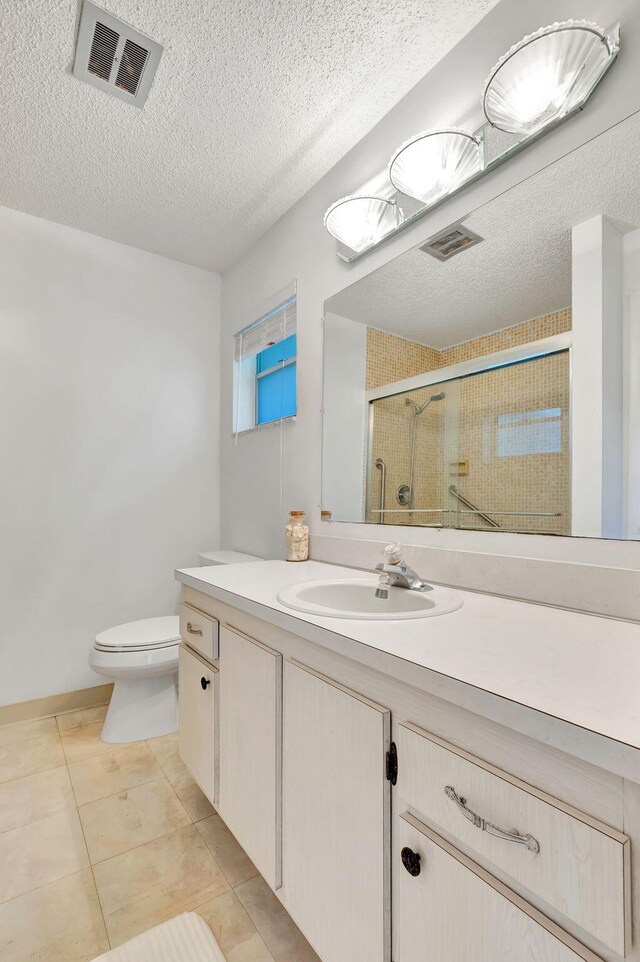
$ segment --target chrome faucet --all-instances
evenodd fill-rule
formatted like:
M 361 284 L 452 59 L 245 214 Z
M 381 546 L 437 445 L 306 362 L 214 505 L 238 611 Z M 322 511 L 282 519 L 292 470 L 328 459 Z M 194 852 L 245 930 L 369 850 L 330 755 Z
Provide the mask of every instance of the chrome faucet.
M 375 597 L 382 598 L 388 597 L 388 587 L 399 587 L 405 589 L 419 591 L 428 591 L 433 590 L 432 586 L 426 583 L 402 560 L 400 546 L 395 543 L 384 548 L 385 561 L 377 564 L 375 570 L 380 572 L 380 578 Z

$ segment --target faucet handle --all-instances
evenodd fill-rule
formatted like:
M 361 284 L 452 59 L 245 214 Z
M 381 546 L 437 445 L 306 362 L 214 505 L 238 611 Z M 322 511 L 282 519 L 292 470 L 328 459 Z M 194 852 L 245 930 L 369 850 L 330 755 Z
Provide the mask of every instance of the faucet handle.
M 392 543 L 385 546 L 383 553 L 386 563 L 394 565 L 400 564 L 402 561 L 402 551 L 401 546 L 397 543 Z

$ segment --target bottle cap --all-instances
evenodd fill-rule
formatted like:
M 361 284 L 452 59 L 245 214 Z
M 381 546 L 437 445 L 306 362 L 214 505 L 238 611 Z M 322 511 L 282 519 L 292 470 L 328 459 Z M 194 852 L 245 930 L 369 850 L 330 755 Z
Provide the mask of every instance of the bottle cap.
M 303 516 L 305 512 L 302 510 L 292 510 L 288 513 L 292 516 Z

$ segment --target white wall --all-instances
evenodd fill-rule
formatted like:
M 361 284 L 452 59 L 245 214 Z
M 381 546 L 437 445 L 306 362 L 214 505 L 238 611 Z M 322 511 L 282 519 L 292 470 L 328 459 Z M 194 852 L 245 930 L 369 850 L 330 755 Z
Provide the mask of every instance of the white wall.
M 623 376 L 623 237 L 606 217 L 599 215 L 573 227 L 572 233 L 572 309 L 571 398 L 572 530 L 573 535 L 615 538 L 624 538 L 623 511 L 624 479 Z
M 367 329 L 365 325 L 328 312 L 324 319 L 324 353 L 325 381 L 323 399 L 323 451 L 325 455 L 323 462 L 322 491 L 324 507 L 330 510 L 336 520 L 363 518 L 365 499 L 364 485 L 366 476 L 365 447 L 366 440 L 365 425 L 366 347 Z
M 624 400 L 625 448 L 625 488 L 624 492 L 626 537 L 640 539 L 640 229 L 624 234 L 623 245 L 623 342 L 625 395 Z
M 95 633 L 121 622 L 175 612 L 177 595 L 173 568 L 197 563 L 197 551 L 218 545 L 219 321 L 220 276 L 0 207 L 0 623 L 0 705 L 104 683 L 86 664 Z
M 281 532 L 287 507 L 305 507 L 312 520 L 312 531 L 347 537 L 377 539 L 379 529 L 369 525 L 320 525 L 322 354 L 321 319 L 324 299 L 487 202 L 640 108 L 636 69 L 640 51 L 640 10 L 636 0 L 502 0 L 469 35 L 239 261 L 223 278 L 221 363 L 222 408 L 222 491 L 236 491 L 242 484 L 244 497 L 226 500 L 222 526 L 222 540 L 230 547 L 272 556 L 283 556 Z M 352 192 L 384 168 L 394 148 L 414 133 L 431 127 L 464 123 L 467 116 L 476 120 L 481 87 L 492 65 L 514 42 L 542 25 L 567 18 L 590 19 L 605 25 L 621 19 L 623 48 L 619 61 L 582 113 L 355 264 L 348 266 L 337 259 L 334 244 L 322 226 L 322 214 L 333 200 Z M 299 418 L 283 432 L 282 478 L 277 434 L 263 431 L 240 439 L 234 448 L 229 425 L 230 421 L 233 333 L 258 315 L 260 302 L 294 278 L 298 284 L 298 334 Z M 575 553 L 569 539 L 452 532 L 444 537 L 455 548 L 473 538 L 471 550 L 558 556 Z M 411 539 L 414 544 L 442 544 L 442 533 L 429 529 L 412 529 Z M 590 542 L 591 556 L 603 544 L 603 557 L 612 555 L 604 543 Z M 406 529 L 387 530 L 385 536 L 406 538 Z M 630 547 L 640 559 L 639 546 L 621 546 L 626 558 Z

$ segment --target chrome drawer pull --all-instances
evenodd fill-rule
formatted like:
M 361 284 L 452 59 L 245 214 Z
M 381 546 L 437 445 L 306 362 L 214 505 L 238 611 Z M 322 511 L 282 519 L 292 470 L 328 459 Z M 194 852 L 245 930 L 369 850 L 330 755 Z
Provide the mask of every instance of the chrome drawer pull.
M 448 786 L 444 789 L 446 796 L 455 803 L 463 815 L 477 828 L 503 840 L 510 841 L 525 845 L 528 850 L 537 855 L 540 851 L 539 842 L 530 834 L 523 835 L 514 829 L 510 831 L 502 829 L 492 823 L 487 821 L 467 807 L 466 799 L 458 796 L 453 786 Z
M 194 628 L 190 622 L 188 622 L 187 625 L 187 632 L 192 634 L 202 636 L 204 632 L 200 629 Z

